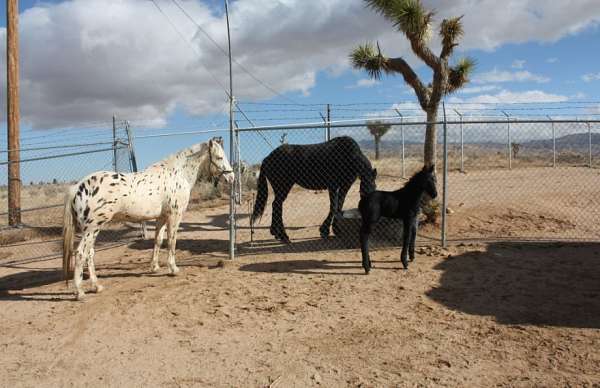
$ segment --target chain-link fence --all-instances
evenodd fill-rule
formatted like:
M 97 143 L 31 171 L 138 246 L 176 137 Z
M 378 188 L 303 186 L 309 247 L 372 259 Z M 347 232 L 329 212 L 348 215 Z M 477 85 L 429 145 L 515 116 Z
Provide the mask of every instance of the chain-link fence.
M 598 240 L 600 236 L 600 196 L 600 126 L 598 121 L 568 119 L 554 120 L 547 118 L 540 120 L 494 117 L 461 119 L 437 123 L 438 132 L 437 159 L 439 202 L 438 219 L 430 224 L 422 222 L 419 234 L 421 241 L 439 241 L 443 234 L 450 241 L 512 239 L 517 240 Z M 250 225 L 249 216 L 257 199 L 256 181 L 262 162 L 281 143 L 310 144 L 341 136 L 353 137 L 378 172 L 377 185 L 379 190 L 397 190 L 423 165 L 423 145 L 426 123 L 403 120 L 392 121 L 374 120 L 256 127 L 240 130 L 240 157 L 246 167 L 246 174 L 242 175 L 243 195 L 239 209 L 237 241 L 241 249 L 308 251 L 358 247 L 358 231 L 360 220 L 356 220 L 360 180 L 353 182 L 343 205 L 344 217 L 338 217 L 337 236 L 332 231 L 326 239 L 321 238 L 320 228 L 330 210 L 330 197 L 327 189 L 303 188 L 295 184 L 283 202 L 283 223 L 293 244 L 287 246 L 275 240 L 271 233 L 274 193 L 270 184 L 267 206 L 260 221 Z M 401 224 L 386 219 L 372 235 L 374 246 L 399 245 L 401 240 Z M 279 174 L 302 175 L 305 171 L 295 171 L 293 162 L 280 161 Z M 326 172 L 328 165 L 305 165 L 306 169 Z M 447 183 L 447 203 L 444 203 L 444 178 Z M 446 131 L 447 153 L 444 153 L 444 127 Z M 441 229 L 443 216 L 447 220 L 445 232 Z M 447 174 L 443 170 L 444 159 L 447 163 Z
M 517 240 L 598 240 L 600 236 L 600 167 L 600 123 L 594 120 L 500 117 L 465 117 L 455 114 L 450 120 L 438 122 L 437 160 L 439 204 L 437 221 L 421 224 L 418 241 L 439 244 L 444 236 L 449 241 L 512 239 Z M 241 128 L 234 131 L 232 164 L 237 176 L 233 211 L 236 222 L 235 244 L 241 254 L 284 251 L 306 252 L 358 247 L 358 230 L 360 223 L 356 210 L 359 199 L 360 178 L 351 183 L 343 200 L 343 212 L 334 212 L 332 220 L 337 226 L 328 228 L 328 237 L 322 238 L 323 224 L 331 209 L 330 195 L 327 189 L 292 186 L 282 206 L 282 220 L 292 244 L 283 244 L 271 235 L 273 190 L 270 184 L 264 214 L 252 226 L 249 219 L 257 198 L 258 177 L 263 160 L 281 144 L 312 144 L 343 136 L 352 137 L 377 171 L 377 188 L 383 190 L 395 190 L 403 186 L 412 175 L 422 167 L 426 122 L 397 112 L 395 120 L 388 116 L 352 121 L 333 121 Z M 63 196 L 67 186 L 89 173 L 100 170 L 133 171 L 137 163 L 143 165 L 160 159 L 157 150 L 170 153 L 214 136 L 224 136 L 228 156 L 231 150 L 228 130 L 150 133 L 140 130 L 133 140 L 125 122 L 115 122 L 91 131 L 64 130 L 24 138 L 21 147 L 22 198 L 21 202 L 22 228 L 6 228 L 7 211 L 2 214 L 3 229 L 0 234 L 0 256 L 4 263 L 21 262 L 59 256 L 62 224 Z M 229 217 L 229 188 L 200 181 L 192 193 L 187 219 L 182 225 L 183 231 L 211 231 L 211 236 L 193 234 L 192 239 L 225 240 Z M 397 246 L 401 243 L 401 223 L 384 219 L 372 235 L 372 247 Z M 112 225 L 99 236 L 99 248 L 140 236 L 138 224 Z M 7 188 L 0 187 L 0 206 L 7 210 Z M 135 160 L 133 141 L 141 152 L 150 160 L 140 162 Z M 306 167 L 318 172 L 327 170 L 328 166 L 322 163 Z M 299 174 L 291 166 L 283 165 L 281 171 L 288 175 Z M 0 179 L 6 182 L 7 164 L 5 160 L 0 171 Z M 337 191 L 332 197 L 334 205 L 342 200 Z M 218 244 L 226 251 L 228 243 Z M 444 197 L 444 180 L 448 188 Z M 444 153 L 444 133 L 447 149 Z M 447 162 L 447 174 L 442 166 Z M 444 216 L 446 228 L 442 230 Z
M 131 147 L 127 122 L 115 120 L 111 123 L 83 128 L 53 130 L 46 130 L 42 133 L 22 136 L 20 152 L 20 170 L 21 184 L 20 208 L 21 224 L 16 227 L 8 227 L 8 188 L 4 185 L 0 187 L 0 209 L 4 209 L 0 214 L 0 256 L 4 264 L 17 264 L 29 261 L 55 257 L 61 254 L 62 244 L 61 240 L 64 204 L 64 197 L 69 187 L 87 174 L 100 170 L 131 172 L 135 163 L 135 156 Z M 98 249 L 112 245 L 139 234 L 139 225 L 115 224 L 100 233 L 98 240 Z M 4 159 L 0 164 L 0 181 L 7 182 L 8 167 L 7 152 L 3 151 Z

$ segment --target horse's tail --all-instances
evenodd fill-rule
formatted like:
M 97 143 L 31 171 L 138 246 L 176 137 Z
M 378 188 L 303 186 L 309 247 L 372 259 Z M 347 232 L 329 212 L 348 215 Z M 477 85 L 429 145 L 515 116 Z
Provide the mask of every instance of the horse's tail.
M 257 189 L 257 196 L 253 211 L 251 218 L 251 222 L 254 224 L 257 218 L 261 217 L 264 211 L 265 207 L 268 197 L 268 190 L 266 168 L 266 159 L 261 166 L 258 180 Z
M 74 216 L 73 201 L 77 191 L 77 186 L 71 186 L 65 197 L 63 221 L 63 258 L 62 262 L 64 278 L 68 286 L 69 271 L 71 266 L 71 259 L 73 250 L 76 218 Z

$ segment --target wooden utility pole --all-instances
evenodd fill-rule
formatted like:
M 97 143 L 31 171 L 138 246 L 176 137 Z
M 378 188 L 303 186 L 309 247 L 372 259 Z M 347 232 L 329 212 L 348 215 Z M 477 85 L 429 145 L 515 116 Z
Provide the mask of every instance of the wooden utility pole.
M 20 119 L 19 96 L 19 58 L 18 35 L 18 0 L 7 0 L 7 107 L 8 165 L 8 221 L 10 226 L 16 226 L 21 224 L 21 200 L 20 157 L 20 134 L 19 125 Z

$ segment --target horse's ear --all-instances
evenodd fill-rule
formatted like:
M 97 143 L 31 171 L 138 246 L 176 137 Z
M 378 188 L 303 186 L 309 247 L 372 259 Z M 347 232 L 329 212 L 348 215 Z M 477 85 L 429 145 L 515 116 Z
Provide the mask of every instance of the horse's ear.
M 216 138 L 215 141 L 221 145 L 222 147 L 224 146 L 224 142 L 223 137 L 220 136 Z
M 209 139 L 208 145 L 210 150 L 213 146 L 213 139 Z
M 373 177 L 375 178 L 377 177 L 377 173 L 378 173 L 376 168 L 375 168 L 371 171 L 373 171 Z
M 428 170 L 428 172 L 433 173 L 435 170 L 435 165 L 431 165 Z

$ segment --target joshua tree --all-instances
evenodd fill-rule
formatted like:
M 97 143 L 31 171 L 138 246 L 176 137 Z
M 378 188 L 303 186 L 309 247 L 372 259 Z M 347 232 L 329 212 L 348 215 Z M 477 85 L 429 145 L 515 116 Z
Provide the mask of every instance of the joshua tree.
M 390 130 L 391 126 L 390 124 L 386 124 L 379 121 L 372 121 L 367 123 L 367 127 L 370 132 L 374 137 L 375 147 L 375 159 L 378 160 L 380 155 L 380 142 L 382 137 Z
M 406 83 L 410 85 L 415 91 L 420 107 L 426 112 L 427 122 L 424 151 L 424 162 L 427 167 L 435 164 L 436 150 L 436 122 L 439 103 L 442 97 L 455 91 L 465 85 L 474 66 L 474 61 L 468 58 L 460 59 L 454 66 L 450 66 L 449 59 L 463 34 L 463 29 L 461 21 L 462 16 L 443 20 L 440 25 L 441 51 L 439 55 L 435 55 L 428 45 L 434 12 L 425 9 L 419 0 L 364 0 L 367 5 L 393 23 L 394 27 L 404 34 L 410 42 L 412 50 L 418 58 L 431 68 L 433 75 L 432 82 L 426 85 L 421 81 L 416 73 L 403 58 L 389 58 L 383 55 L 378 44 L 375 48 L 370 42 L 359 46 L 350 54 L 353 67 L 366 70 L 372 78 L 379 79 L 382 73 L 398 73 L 402 75 Z

